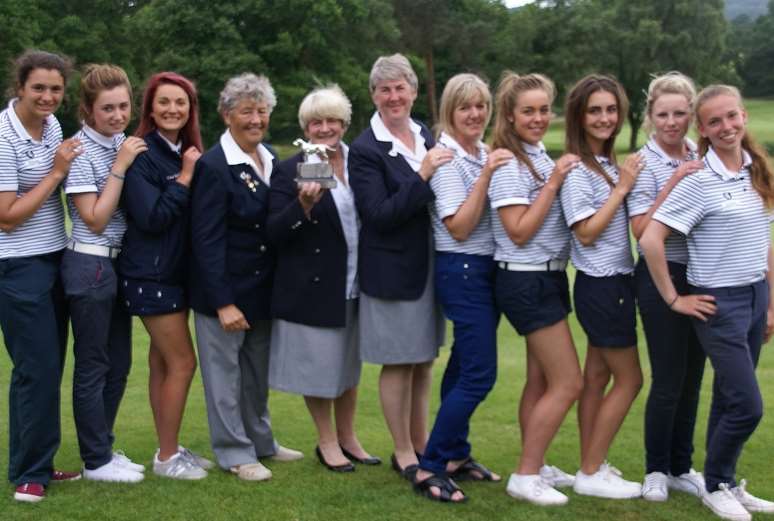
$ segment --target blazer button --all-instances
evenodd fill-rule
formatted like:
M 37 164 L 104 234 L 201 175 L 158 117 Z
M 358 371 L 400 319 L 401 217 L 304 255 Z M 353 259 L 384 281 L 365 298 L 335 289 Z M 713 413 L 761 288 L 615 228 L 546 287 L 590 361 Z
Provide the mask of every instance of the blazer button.
M 256 277 L 258 275 L 260 275 L 260 270 L 256 270 L 255 273 Z
M 266 250 L 266 246 L 264 245 L 260 245 L 259 247 L 259 251 L 261 252 L 265 252 Z
M 321 250 L 319 249 L 321 248 L 315 248 L 314 252 L 315 254 L 319 254 Z
M 258 223 L 254 224 L 254 228 L 257 229 L 261 228 L 260 227 L 260 225 L 261 224 Z
M 320 278 L 317 276 L 316 275 L 313 279 L 313 282 L 317 283 L 320 282 Z
M 319 224 L 319 221 L 315 219 L 315 220 L 312 221 L 312 223 L 316 225 Z

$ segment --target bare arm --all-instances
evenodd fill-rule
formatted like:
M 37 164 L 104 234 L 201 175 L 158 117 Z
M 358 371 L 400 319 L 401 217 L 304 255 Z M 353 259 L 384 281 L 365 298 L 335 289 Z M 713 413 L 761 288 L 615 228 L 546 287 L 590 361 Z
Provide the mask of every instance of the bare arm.
M 768 252 L 767 264 L 768 262 L 767 280 L 769 287 L 769 303 L 767 311 L 767 318 L 764 342 L 768 342 L 774 332 L 774 247 L 770 244 Z

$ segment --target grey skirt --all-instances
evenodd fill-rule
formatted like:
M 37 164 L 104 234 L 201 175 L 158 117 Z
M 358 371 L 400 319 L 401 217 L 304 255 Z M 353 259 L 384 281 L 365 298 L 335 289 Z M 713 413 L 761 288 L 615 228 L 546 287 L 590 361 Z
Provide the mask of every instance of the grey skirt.
M 362 360 L 374 364 L 387 365 L 424 363 L 436 359 L 439 349 L 445 343 L 445 320 L 435 294 L 433 273 L 434 269 L 431 261 L 424 291 L 419 299 L 413 301 L 405 300 L 385 300 L 360 293 L 360 351 Z
M 277 390 L 307 396 L 332 399 L 339 397 L 347 390 L 357 385 L 360 379 L 361 363 L 358 345 L 358 299 L 353 299 L 346 302 L 346 326 L 342 328 L 316 327 L 278 319 L 273 320 L 270 350 L 269 377 L 269 386 Z

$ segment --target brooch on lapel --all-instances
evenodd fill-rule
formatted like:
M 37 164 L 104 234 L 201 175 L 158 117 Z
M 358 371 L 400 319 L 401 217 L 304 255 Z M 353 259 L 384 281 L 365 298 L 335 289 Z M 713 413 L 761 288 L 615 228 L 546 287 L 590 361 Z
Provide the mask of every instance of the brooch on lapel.
M 257 184 L 250 174 L 243 171 L 238 175 L 252 192 L 256 192 L 257 188 Z

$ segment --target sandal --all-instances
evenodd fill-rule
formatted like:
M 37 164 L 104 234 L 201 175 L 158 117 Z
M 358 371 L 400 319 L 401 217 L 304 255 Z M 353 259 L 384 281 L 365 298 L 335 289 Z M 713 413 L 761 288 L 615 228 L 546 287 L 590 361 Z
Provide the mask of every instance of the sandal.
M 402 476 L 405 479 L 413 483 L 418 469 L 418 464 L 412 464 L 408 465 L 404 468 L 401 468 L 394 453 L 391 456 L 391 463 L 392 469 Z
M 419 482 L 413 481 L 413 488 L 417 493 L 421 494 L 430 500 L 448 503 L 465 503 L 468 499 L 460 487 L 448 476 L 434 475 Z M 457 500 L 451 499 L 455 492 L 459 492 L 463 495 L 462 499 Z M 439 490 L 439 495 L 432 494 L 431 487 L 437 487 Z
M 450 473 L 450 476 L 460 481 L 478 481 L 499 482 L 502 478 L 495 479 L 494 474 L 486 467 L 475 460 L 471 457 L 469 457 L 456 469 Z

